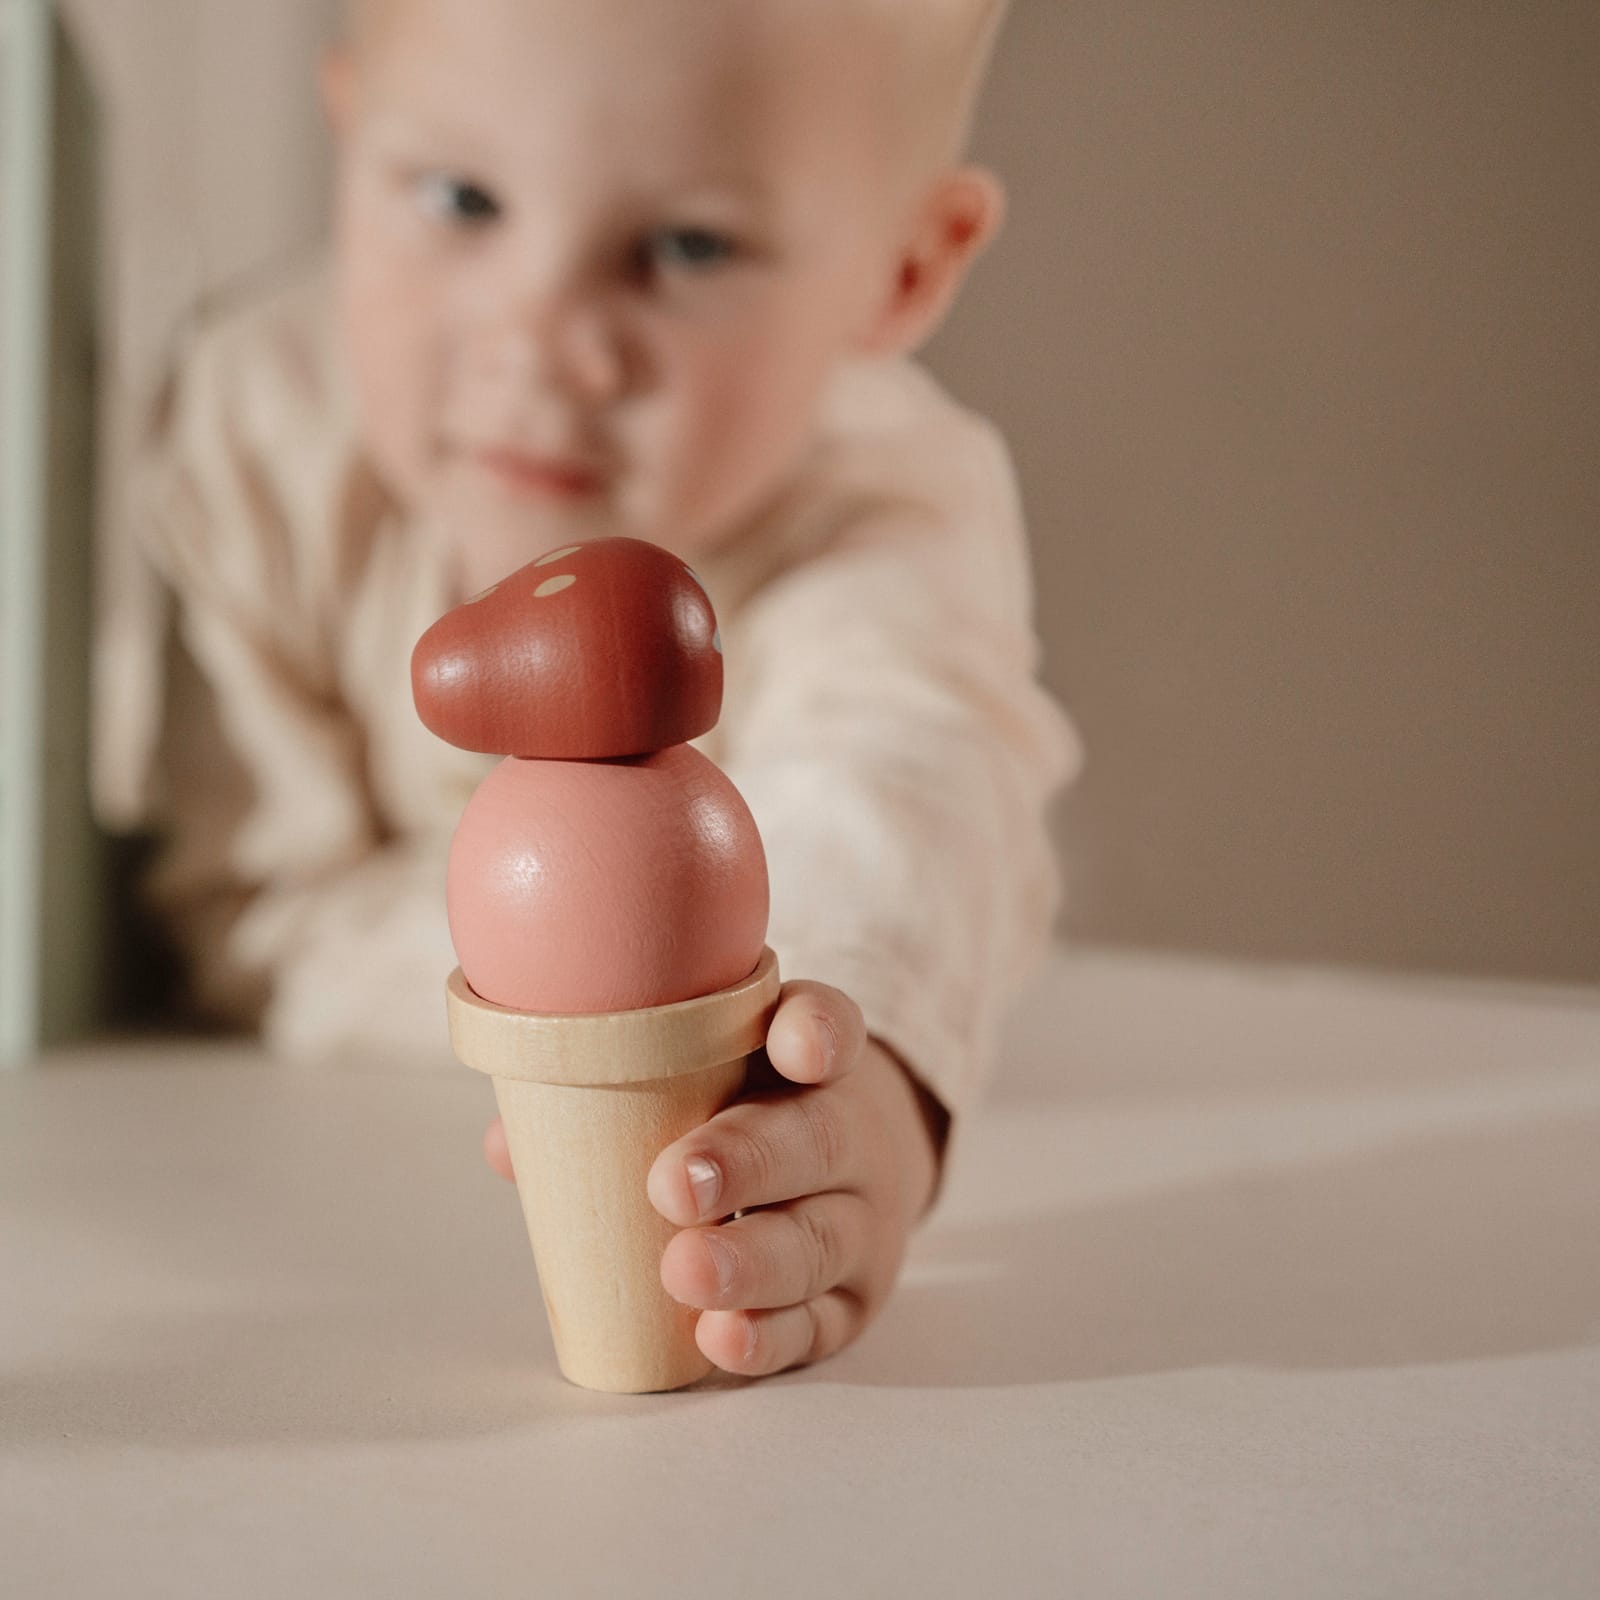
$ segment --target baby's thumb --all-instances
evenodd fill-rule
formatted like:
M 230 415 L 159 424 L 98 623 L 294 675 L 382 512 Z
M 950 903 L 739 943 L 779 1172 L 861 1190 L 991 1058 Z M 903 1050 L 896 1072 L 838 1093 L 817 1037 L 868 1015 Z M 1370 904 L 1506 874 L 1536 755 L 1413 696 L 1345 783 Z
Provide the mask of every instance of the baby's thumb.
M 500 1177 L 513 1182 L 515 1177 L 502 1119 L 497 1115 L 487 1127 L 483 1141 L 483 1153 L 488 1164 Z
M 867 1036 L 861 1007 L 836 987 L 808 980 L 785 982 L 780 990 L 778 1008 L 769 1027 L 766 1050 L 773 1067 L 791 1081 L 812 1084 L 833 1080 L 855 1068 Z

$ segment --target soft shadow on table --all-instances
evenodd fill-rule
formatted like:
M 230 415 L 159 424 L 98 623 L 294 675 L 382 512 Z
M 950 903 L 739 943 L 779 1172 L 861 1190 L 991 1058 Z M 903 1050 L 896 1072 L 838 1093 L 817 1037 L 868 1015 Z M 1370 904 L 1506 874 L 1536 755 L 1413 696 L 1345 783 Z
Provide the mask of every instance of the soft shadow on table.
M 40 1265 L 30 1284 L 26 1323 L 63 1330 L 62 1347 L 25 1358 L 0 1346 L 0 1435 L 9 1443 L 130 1443 L 158 1447 L 469 1440 L 583 1419 L 634 1420 L 655 1408 L 698 1403 L 690 1395 L 610 1396 L 573 1387 L 559 1375 L 515 1192 L 481 1167 L 475 1145 L 493 1102 L 442 1082 L 386 1105 L 346 1088 L 286 1093 L 284 1073 L 259 1064 L 231 1071 L 85 1073 L 56 1079 L 49 1116 L 69 1123 L 77 1172 L 96 1173 L 87 1185 L 47 1154 L 65 1147 L 66 1132 L 39 1127 L 41 1157 L 27 1139 L 12 1143 L 16 1198 L 5 1221 L 77 1256 Z M 184 1120 L 185 1132 L 153 1167 L 122 1129 L 152 1109 Z M 348 1152 L 361 1139 L 392 1149 L 390 1160 L 352 1163 Z
M 122 1104 L 80 1130 L 79 1157 L 109 1180 L 87 1200 L 70 1176 L 35 1186 L 54 1238 L 86 1241 L 120 1270 L 89 1305 L 42 1322 L 73 1330 L 74 1343 L 0 1376 L 0 1423 L 9 1441 L 127 1441 L 153 1446 L 465 1439 L 585 1419 L 631 1420 L 712 1403 L 745 1381 L 720 1375 L 676 1396 L 604 1396 L 568 1386 L 557 1373 L 513 1196 L 484 1173 L 462 1182 L 459 1147 L 482 1125 L 473 1101 L 433 1138 L 417 1140 L 414 1112 L 385 1131 L 382 1114 L 324 1098 L 313 1120 L 266 1079 L 227 1151 L 229 1183 L 207 1186 L 222 1134 L 204 1123 L 211 1102 L 198 1075 L 166 1090 L 200 1128 L 181 1166 L 155 1173 L 117 1135 Z M 940 1387 L 1059 1384 L 1219 1365 L 1331 1370 L 1508 1356 L 1575 1345 L 1600 1325 L 1600 1279 L 1593 1260 L 1600 1116 L 1572 1114 L 1391 1143 L 1360 1155 L 1176 1185 L 1138 1198 L 977 1225 L 933 1219 L 915 1242 L 912 1270 L 863 1339 L 827 1362 L 781 1376 L 776 1383 Z M 411 1143 L 377 1181 L 353 1182 L 339 1157 L 353 1137 L 379 1135 Z M 238 1215 L 257 1215 L 250 1236 L 271 1256 L 240 1261 Z M 148 1274 L 157 1309 L 130 1315 L 121 1305 L 146 1303 L 127 1286 Z M 84 1093 L 146 1096 L 135 1079 L 118 1091 L 92 1079 Z M 216 1094 L 215 1115 L 237 1116 L 237 1101 Z M 55 1276 L 37 1279 L 53 1300 Z M 118 1210 L 101 1193 L 129 1197 Z
M 1139 1200 L 978 1227 L 933 1226 L 913 1252 L 918 1265 L 947 1271 L 952 1282 L 903 1283 L 865 1339 L 833 1361 L 782 1380 L 922 1387 L 1054 1384 L 1223 1365 L 1332 1370 L 1511 1356 L 1581 1344 L 1600 1326 L 1600 1277 L 1594 1255 L 1600 1117 L 1569 1116 L 1424 1141 L 1411 1140 L 1356 1158 L 1304 1163 L 1272 1173 L 1181 1186 Z
M 329 1288 L 267 1315 L 195 1311 L 141 1324 L 121 1357 L 65 1359 L 0 1377 L 0 1430 L 10 1442 L 105 1441 L 160 1446 L 471 1439 L 525 1427 L 532 1416 L 554 1421 L 567 1413 L 601 1415 L 625 1408 L 630 1397 L 587 1394 L 565 1383 L 557 1370 L 528 1261 L 517 1259 L 504 1272 L 484 1277 L 473 1303 L 425 1305 L 421 1291 L 395 1292 L 392 1278 L 379 1274 L 349 1283 L 347 1294 Z M 428 1268 L 417 1258 L 419 1280 Z

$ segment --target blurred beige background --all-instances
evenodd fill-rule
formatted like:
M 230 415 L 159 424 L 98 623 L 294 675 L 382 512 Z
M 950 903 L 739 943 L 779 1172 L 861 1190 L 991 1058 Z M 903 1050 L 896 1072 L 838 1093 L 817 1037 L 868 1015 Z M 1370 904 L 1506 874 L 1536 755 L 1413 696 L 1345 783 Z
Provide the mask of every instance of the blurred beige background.
M 1600 982 L 1600 215 L 1593 170 L 1600 143 L 1600 7 L 1588 0 L 1318 5 L 1293 0 L 1016 0 L 980 125 L 979 153 L 1009 179 L 1013 219 L 928 359 L 960 396 L 997 418 L 1013 441 L 1033 527 L 1047 677 L 1085 731 L 1090 766 L 1059 815 L 1071 890 L 1065 931 L 1086 939 L 1257 956 Z M 105 214 L 109 472 L 174 319 L 205 289 L 271 265 L 317 237 L 324 211 L 324 147 L 308 70 L 333 9 L 328 0 L 66 0 L 64 8 L 102 93 L 110 184 Z

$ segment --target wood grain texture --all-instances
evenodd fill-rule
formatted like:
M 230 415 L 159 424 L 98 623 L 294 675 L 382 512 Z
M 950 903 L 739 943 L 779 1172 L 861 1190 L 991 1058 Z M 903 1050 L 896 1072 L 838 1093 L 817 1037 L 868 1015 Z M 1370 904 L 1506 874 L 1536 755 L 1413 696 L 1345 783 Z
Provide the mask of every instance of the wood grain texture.
M 780 987 L 776 956 L 765 947 L 755 972 L 722 992 L 667 1006 L 595 1016 L 543 1016 L 497 1008 L 473 994 L 458 968 L 446 985 L 453 1046 L 464 1063 L 492 1075 L 560 1369 L 573 1384 L 608 1392 L 635 1393 L 680 1388 L 712 1371 L 694 1339 L 698 1311 L 674 1301 L 660 1285 L 660 1258 L 676 1227 L 656 1211 L 645 1190 L 648 1171 L 661 1150 L 712 1117 L 740 1093 L 749 1055 L 763 1045 Z
M 764 946 L 757 966 L 747 977 L 715 993 L 661 1006 L 582 1015 L 525 1012 L 499 1006 L 474 993 L 459 967 L 447 979 L 446 992 L 452 1048 L 462 1063 L 492 1076 L 577 1086 L 607 1086 L 691 1073 L 709 1064 L 746 1056 L 763 1045 L 780 986 L 776 955 Z

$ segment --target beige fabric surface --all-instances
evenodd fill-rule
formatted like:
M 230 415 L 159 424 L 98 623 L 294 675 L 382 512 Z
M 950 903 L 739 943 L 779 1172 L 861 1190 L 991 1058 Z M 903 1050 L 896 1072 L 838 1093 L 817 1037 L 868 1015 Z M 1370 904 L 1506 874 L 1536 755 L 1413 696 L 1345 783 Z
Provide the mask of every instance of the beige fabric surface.
M 448 836 L 472 788 L 495 760 L 448 748 L 423 728 L 410 701 L 409 653 L 430 621 L 466 596 L 438 539 L 386 499 L 359 453 L 323 267 L 317 264 L 273 293 L 211 317 L 185 341 L 130 518 L 151 564 L 174 597 L 181 649 L 166 679 L 159 673 L 160 607 L 130 586 L 107 624 L 102 682 L 114 698 L 103 765 L 121 818 L 153 817 L 172 837 L 156 886 L 194 961 L 200 996 L 225 1017 L 260 1022 L 273 1049 L 299 1059 L 357 1053 L 402 1062 L 448 1063 L 441 982 L 454 963 L 444 914 Z M 1076 739 L 1062 708 L 1039 684 L 1028 553 L 1009 456 L 993 427 L 954 403 L 920 367 L 901 360 L 848 365 L 828 392 L 812 449 L 778 501 L 695 562 L 721 620 L 728 679 L 721 723 L 694 744 L 725 769 L 750 805 L 766 846 L 773 895 L 769 939 L 785 976 L 835 983 L 954 1113 L 973 1104 L 994 1071 L 1004 1011 L 1046 948 L 1061 889 L 1046 813 L 1079 762 Z
M 619 1398 L 573 1389 L 557 1374 L 518 1204 L 477 1154 L 492 1091 L 478 1074 L 305 1069 L 210 1045 L 101 1046 L 0 1081 L 0 1587 L 26 1597 L 485 1596 L 1005 1596 L 1100 1600 L 1593 1600 L 1600 1567 L 1600 1000 L 1078 954 L 1051 962 L 1008 1028 L 1003 1071 L 881 1317 L 861 1340 L 827 1363 L 749 1385 L 729 1378 L 670 1395 Z

